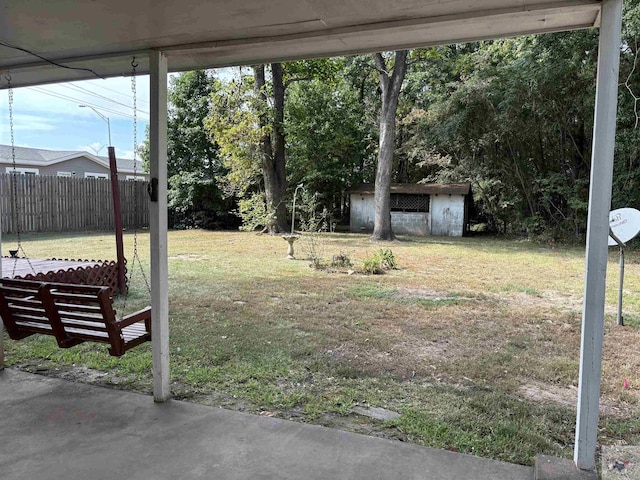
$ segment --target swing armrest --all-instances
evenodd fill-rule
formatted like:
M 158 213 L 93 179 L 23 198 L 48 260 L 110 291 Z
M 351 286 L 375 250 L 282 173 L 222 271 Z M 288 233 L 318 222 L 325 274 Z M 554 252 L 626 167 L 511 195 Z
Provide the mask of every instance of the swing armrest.
M 138 311 L 128 315 L 120 319 L 115 322 L 116 327 L 120 330 L 135 323 L 139 322 L 144 320 L 148 331 L 150 331 L 151 307 L 149 306 Z

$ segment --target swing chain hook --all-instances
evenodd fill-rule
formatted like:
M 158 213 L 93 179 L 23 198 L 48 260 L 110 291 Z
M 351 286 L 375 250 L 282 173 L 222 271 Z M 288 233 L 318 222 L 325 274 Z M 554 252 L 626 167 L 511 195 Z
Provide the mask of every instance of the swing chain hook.
M 136 62 L 136 58 L 137 57 L 133 56 L 131 64 L 131 66 L 133 70 L 133 75 L 135 75 L 135 69 L 140 65 Z

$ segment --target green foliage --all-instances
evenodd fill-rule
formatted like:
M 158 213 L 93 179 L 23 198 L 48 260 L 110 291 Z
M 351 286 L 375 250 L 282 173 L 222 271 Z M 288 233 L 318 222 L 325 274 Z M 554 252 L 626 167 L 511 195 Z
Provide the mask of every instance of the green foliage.
M 317 192 L 313 192 L 306 187 L 299 190 L 299 195 L 298 202 L 296 206 L 296 211 L 300 217 L 298 222 L 301 232 L 312 233 L 325 232 L 329 230 L 329 214 L 326 208 L 320 208 L 318 201 L 319 196 Z
M 263 106 L 256 97 L 253 87 L 254 82 L 252 76 L 242 76 L 241 78 L 219 83 L 216 91 L 211 93 L 211 106 L 210 113 L 204 123 L 211 138 L 215 138 L 220 148 L 220 157 L 226 169 L 225 173 L 217 177 L 218 182 L 227 196 L 243 197 L 259 183 L 262 170 L 259 155 L 259 144 L 266 127 L 259 128 L 259 119 Z
M 225 170 L 219 158 L 219 147 L 215 139 L 209 136 L 203 127 L 211 106 L 210 94 L 216 90 L 219 83 L 212 74 L 202 70 L 183 73 L 172 77 L 168 94 L 169 106 L 168 131 L 168 177 L 184 172 L 190 172 L 199 174 L 204 177 L 212 179 L 221 174 Z
M 318 80 L 294 83 L 289 88 L 285 116 L 285 126 L 288 143 L 288 177 L 291 185 L 303 183 L 308 190 L 321 193 L 319 199 L 330 211 L 339 211 L 345 190 L 355 187 L 367 177 L 371 179 L 375 158 L 368 148 L 370 140 L 368 136 L 369 132 L 363 120 L 364 112 L 357 93 L 342 82 L 335 86 Z
M 450 164 L 432 166 L 424 179 L 428 181 L 469 181 L 473 184 L 476 206 L 482 218 L 492 230 L 539 235 L 552 231 L 554 236 L 580 236 L 584 233 L 589 163 L 597 37 L 592 31 L 576 32 L 478 43 L 461 50 L 443 46 L 443 57 L 450 66 L 439 73 L 445 74 L 448 82 L 420 95 L 427 112 L 412 123 L 421 140 L 413 148 L 419 150 L 435 144 L 435 151 L 450 158 Z
M 340 253 L 332 257 L 331 265 L 332 267 L 343 268 L 351 267 L 352 263 L 350 258 L 345 252 L 340 252 Z
M 248 231 L 253 231 L 259 228 L 267 227 L 275 219 L 275 212 L 273 208 L 268 208 L 264 193 L 254 193 L 249 196 L 238 199 L 238 216 L 243 220 L 239 230 Z
M 380 263 L 382 267 L 386 270 L 392 269 L 396 269 L 397 265 L 395 257 L 391 249 L 380 249 L 376 254 L 380 259 Z
M 329 226 L 328 213 L 326 207 L 319 212 L 317 201 L 318 195 L 305 188 L 301 190 L 301 197 L 298 210 L 296 211 L 300 212 L 300 230 L 305 233 L 301 239 L 301 247 L 311 261 L 311 266 L 318 269 L 327 266 L 323 257 L 325 243 L 323 238 L 320 234 L 327 231 Z
M 390 249 L 380 249 L 372 255 L 366 258 L 363 263 L 363 269 L 364 273 L 373 274 L 381 274 L 388 270 L 397 268 L 395 257 L 393 253 Z
M 373 256 L 368 257 L 363 261 L 363 265 L 362 267 L 364 272 L 370 274 L 380 274 L 384 272 L 382 268 L 380 258 L 374 254 Z
M 215 179 L 226 171 L 219 157 L 219 147 L 214 138 L 208 134 L 204 127 L 205 120 L 209 113 L 211 92 L 215 90 L 218 82 L 211 73 L 200 70 L 183 73 L 171 77 L 168 95 L 168 111 L 167 140 L 168 158 L 167 169 L 169 180 L 168 191 L 169 225 L 174 228 L 227 228 L 235 225 L 237 221 L 229 212 L 233 207 L 233 202 L 225 201 Z M 140 148 L 140 154 L 148 171 L 149 152 L 148 127 L 147 138 Z
M 471 182 L 474 195 L 472 217 L 489 231 L 553 239 L 582 239 L 586 230 L 598 38 L 596 31 L 588 30 L 412 50 L 397 113 L 397 138 L 392 173 L 394 182 Z M 254 78 L 245 71 L 232 80 L 219 80 L 211 72 L 191 72 L 172 77 L 169 98 L 169 176 L 181 175 L 170 183 L 170 212 L 177 225 L 202 225 L 202 219 L 189 220 L 185 218 L 206 211 L 216 215 L 204 223 L 216 223 L 223 198 L 250 198 L 239 211 L 252 212 L 247 218 L 267 218 L 251 195 L 266 190 L 259 151 L 262 137 L 273 133 L 274 105 L 254 92 Z M 303 183 L 308 191 L 317 192 L 316 215 L 326 209 L 327 230 L 337 218 L 345 222 L 348 211 L 348 191 L 360 183 L 373 181 L 377 156 L 380 101 L 377 74 L 368 55 L 283 63 L 285 94 L 284 131 L 286 138 L 286 172 L 288 201 L 275 203 L 288 205 L 296 184 Z M 625 1 L 612 207 L 640 207 L 640 81 L 638 55 L 640 40 L 640 0 Z M 264 93 L 270 99 L 274 89 L 268 81 Z M 140 148 L 141 157 L 148 158 L 148 143 Z M 302 229 L 318 231 L 317 226 L 307 225 Z M 261 224 L 250 219 L 247 228 Z
M 214 179 L 201 177 L 198 173 L 184 172 L 173 176 L 169 180 L 168 200 L 169 220 L 173 228 L 205 228 L 209 229 L 230 227 L 237 224 L 237 220 L 229 213 L 232 207 L 231 202 L 223 200 Z

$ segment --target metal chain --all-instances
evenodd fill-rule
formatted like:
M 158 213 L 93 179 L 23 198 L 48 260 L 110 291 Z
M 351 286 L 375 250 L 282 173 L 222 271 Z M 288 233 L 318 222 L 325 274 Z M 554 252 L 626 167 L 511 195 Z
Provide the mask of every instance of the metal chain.
M 134 196 L 134 203 L 133 207 L 134 215 L 134 245 L 133 256 L 127 284 L 131 286 L 136 264 L 137 263 L 143 279 L 149 292 L 151 292 L 151 288 L 147 277 L 139 257 L 138 250 L 138 197 L 136 188 Z M 137 152 L 138 148 L 137 141 L 137 96 L 136 73 L 136 68 L 138 65 L 135 61 L 135 56 L 131 63 L 132 68 L 131 87 L 133 102 L 133 159 L 134 181 L 137 181 Z M 122 306 L 122 314 L 126 312 L 128 293 L 124 298 Z
M 137 182 L 137 154 L 138 150 L 137 135 L 137 86 L 136 67 L 138 66 L 134 56 L 131 63 L 132 69 L 131 85 L 133 101 L 133 139 L 134 143 L 133 147 L 134 167 L 134 178 Z M 140 271 L 149 293 L 151 292 L 151 288 L 148 279 L 144 270 L 138 254 L 138 215 L 139 211 L 138 204 L 138 197 L 137 193 L 134 197 L 134 258 L 134 262 L 137 260 Z
M 18 198 L 18 189 L 15 144 L 13 110 L 14 96 L 13 89 L 11 85 L 11 75 L 6 76 L 8 84 L 8 102 L 9 112 L 10 134 L 12 161 L 12 172 L 13 200 L 14 206 L 15 222 L 17 245 L 17 249 L 16 256 L 14 260 L 11 278 L 15 277 L 15 275 L 18 259 L 18 252 L 22 253 L 33 273 L 36 273 L 35 269 L 32 264 L 22 245 L 21 232 L 20 224 L 21 220 Z

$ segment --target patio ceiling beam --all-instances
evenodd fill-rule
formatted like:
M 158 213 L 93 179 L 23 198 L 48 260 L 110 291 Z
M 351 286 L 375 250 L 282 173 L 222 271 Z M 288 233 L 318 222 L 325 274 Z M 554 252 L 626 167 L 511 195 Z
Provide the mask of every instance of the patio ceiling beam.
M 584 470 L 594 470 L 598 426 L 604 328 L 604 316 L 607 262 L 608 256 L 609 214 L 611 202 L 616 123 L 621 37 L 622 11 L 623 0 L 604 0 L 602 9 L 598 61 L 595 113 L 592 154 L 586 251 L 585 281 L 582 320 L 581 349 L 574 461 L 577 467 Z
M 228 47 L 247 46 L 255 46 L 296 40 L 346 36 L 366 32 L 379 32 L 387 30 L 443 26 L 451 25 L 458 28 L 484 20 L 504 16 L 513 17 L 523 13 L 554 14 L 564 13 L 571 14 L 582 11 L 600 9 L 600 0 L 568 0 L 563 2 L 557 2 L 551 5 L 547 3 L 535 3 L 513 7 L 483 10 L 430 17 L 415 18 L 346 26 L 293 34 L 206 42 L 163 47 L 163 50 L 169 54 L 172 52 L 205 49 L 218 49 Z M 572 26 L 572 30 L 596 26 L 593 21 Z M 460 42 L 469 42 L 477 38 L 467 38 L 461 35 Z M 528 31 L 518 31 L 510 35 L 517 35 L 528 33 Z M 536 33 L 546 32 L 546 28 L 542 27 Z M 488 34 L 485 38 L 496 38 Z M 437 41 L 433 44 L 443 43 Z
M 152 193 L 149 210 L 150 224 L 152 331 L 153 394 L 155 402 L 162 402 L 170 398 L 168 299 L 168 254 L 167 179 L 167 77 L 168 65 L 166 56 L 162 52 L 154 51 L 149 54 L 150 72 L 150 117 L 149 128 L 150 150 L 150 174 Z

